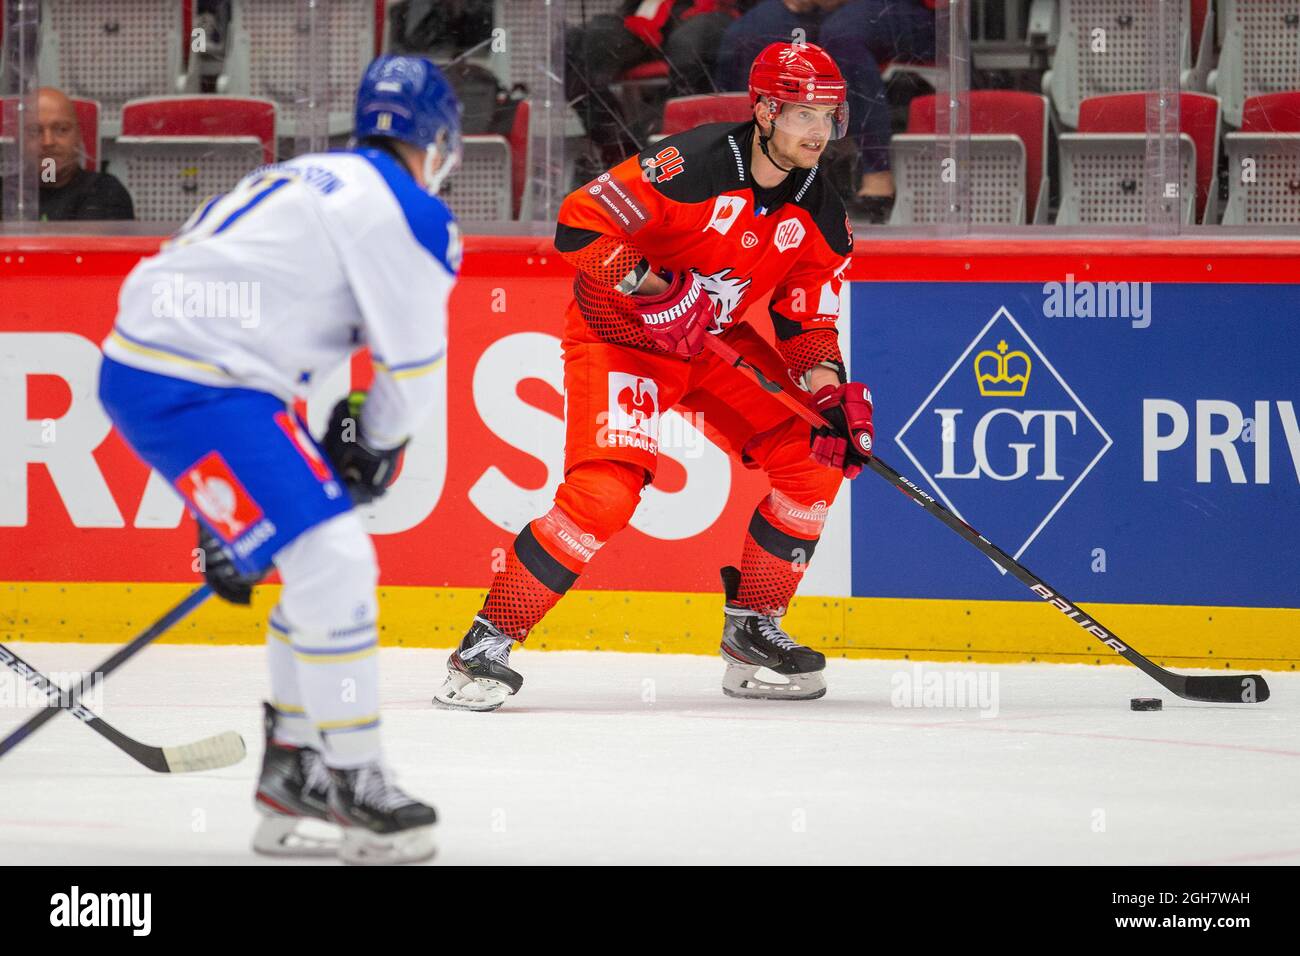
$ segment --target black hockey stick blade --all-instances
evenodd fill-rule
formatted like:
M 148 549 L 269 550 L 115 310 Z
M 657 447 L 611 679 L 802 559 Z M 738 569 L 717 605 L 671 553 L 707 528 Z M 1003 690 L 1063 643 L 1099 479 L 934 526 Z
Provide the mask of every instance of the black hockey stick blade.
M 186 616 L 212 594 L 211 587 L 206 584 L 200 586 L 143 632 L 95 668 L 92 673 L 103 679 Z M 80 701 L 83 685 L 77 684 L 60 694 L 57 704 L 45 707 L 0 741 L 0 757 L 2 757 L 63 710 L 69 710 L 84 723 L 95 717 Z
M 1266 701 L 1270 696 L 1270 690 L 1264 678 L 1259 675 L 1233 675 L 1194 676 L 1179 676 L 1183 683 L 1181 691 L 1171 688 L 1179 696 L 1187 700 L 1221 703 L 1254 703 Z

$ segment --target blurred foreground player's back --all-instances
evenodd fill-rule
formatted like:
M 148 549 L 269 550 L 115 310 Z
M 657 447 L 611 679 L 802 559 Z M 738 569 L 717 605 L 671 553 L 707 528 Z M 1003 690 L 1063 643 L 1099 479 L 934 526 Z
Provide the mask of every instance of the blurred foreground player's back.
M 116 426 L 140 457 L 172 483 L 198 518 L 205 575 L 220 597 L 249 604 L 252 585 L 275 565 L 284 585 L 268 629 L 272 700 L 265 705 L 266 751 L 255 802 L 263 818 L 253 842 L 258 851 L 284 854 L 337 852 L 348 863 L 409 862 L 431 857 L 434 810 L 396 787 L 382 761 L 378 699 L 377 570 L 375 551 L 353 505 L 374 500 L 393 482 L 407 439 L 433 408 L 435 370 L 445 355 L 447 304 L 460 265 L 460 240 L 454 219 L 435 194 L 460 153 L 459 104 L 436 66 L 419 57 L 381 57 L 369 66 L 358 92 L 355 141 L 346 152 L 306 156 L 253 171 L 230 192 L 206 201 L 157 255 L 139 263 L 122 286 L 116 327 L 105 342 L 99 395 Z M 375 384 L 340 400 L 318 445 L 292 406 L 361 345 L 370 346 Z M 305 817 L 340 825 L 342 839 L 308 840 L 297 827 Z

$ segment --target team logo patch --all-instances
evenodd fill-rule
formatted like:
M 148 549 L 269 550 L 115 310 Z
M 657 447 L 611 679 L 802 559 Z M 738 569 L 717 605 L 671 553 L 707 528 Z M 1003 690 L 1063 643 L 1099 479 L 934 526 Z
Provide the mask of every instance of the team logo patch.
M 651 378 L 620 372 L 610 372 L 608 386 L 609 405 L 604 431 L 604 443 L 612 447 L 635 447 L 657 455 L 660 412 L 657 383 Z
M 796 247 L 801 243 L 805 235 L 805 229 L 802 223 L 796 218 L 789 218 L 782 221 L 776 228 L 773 235 L 773 240 L 778 251 L 783 252 Z
M 746 200 L 742 197 L 722 195 L 717 197 L 710 220 L 704 230 L 714 229 L 724 236 L 738 219 L 740 211 L 744 208 Z
M 232 543 L 264 518 L 264 512 L 234 475 L 220 453 L 214 450 L 184 471 L 175 482 L 178 492 L 196 508 L 219 535 L 228 543 Z
M 743 278 L 732 275 L 729 267 L 712 274 L 698 275 L 699 280 L 714 303 L 717 316 L 716 325 L 720 328 L 727 326 L 739 311 L 741 302 L 752 281 L 750 277 Z

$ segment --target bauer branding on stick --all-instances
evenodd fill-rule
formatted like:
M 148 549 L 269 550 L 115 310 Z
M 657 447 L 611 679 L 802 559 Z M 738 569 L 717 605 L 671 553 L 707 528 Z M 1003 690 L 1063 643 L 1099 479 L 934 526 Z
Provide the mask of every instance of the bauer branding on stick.
M 1140 697 L 1130 699 L 1130 708 L 1134 711 L 1158 711 L 1162 710 L 1162 701 L 1158 698 L 1148 698 Z

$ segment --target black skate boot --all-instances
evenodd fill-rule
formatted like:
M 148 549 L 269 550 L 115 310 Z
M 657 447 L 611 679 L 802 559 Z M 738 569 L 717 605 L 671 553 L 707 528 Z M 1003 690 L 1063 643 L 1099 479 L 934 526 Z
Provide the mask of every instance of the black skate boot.
M 253 850 L 263 854 L 289 856 L 332 856 L 338 852 L 340 842 L 331 817 L 327 801 L 330 784 L 329 774 L 318 752 L 313 748 L 288 745 L 273 740 L 278 714 L 269 703 L 264 702 L 265 748 L 261 772 L 255 794 L 255 808 L 262 816 L 253 838 Z M 324 825 L 299 827 L 305 821 L 322 821 Z
M 723 692 L 732 698 L 809 700 L 823 697 L 827 690 L 824 679 L 825 657 L 821 653 L 799 644 L 780 628 L 777 617 L 760 614 L 736 603 L 741 573 L 734 567 L 729 566 L 721 569 L 726 600 L 724 628 L 720 651 L 727 666 L 723 681 Z M 760 667 L 786 678 L 784 681 L 767 680 L 757 675 Z
M 333 784 L 329 796 L 330 809 L 334 819 L 343 827 L 343 838 L 338 853 L 341 860 L 349 864 L 376 865 L 423 862 L 436 853 L 431 831 L 438 818 L 434 808 L 411 797 L 394 784 L 380 764 L 374 763 L 351 769 L 332 768 L 328 771 Z
M 458 648 L 448 659 L 448 678 L 434 696 L 434 701 L 447 707 L 477 711 L 486 711 L 498 709 L 508 696 L 517 693 L 522 686 L 523 676 L 508 666 L 509 654 L 515 642 L 482 617 L 476 617 L 469 631 Z

